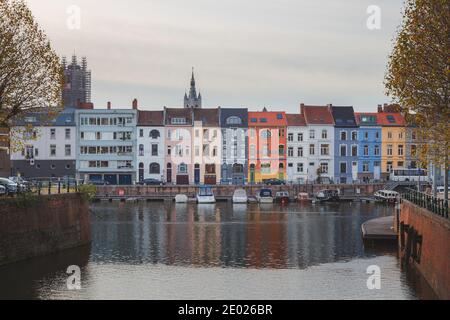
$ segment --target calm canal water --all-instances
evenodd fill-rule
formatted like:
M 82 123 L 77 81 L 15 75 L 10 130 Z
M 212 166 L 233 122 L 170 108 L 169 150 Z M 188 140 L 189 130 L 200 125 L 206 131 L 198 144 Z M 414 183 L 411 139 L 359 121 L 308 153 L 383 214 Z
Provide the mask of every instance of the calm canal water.
M 421 276 L 412 271 L 403 270 L 393 248 L 364 249 L 360 231 L 361 224 L 369 219 L 393 214 L 393 207 L 373 204 L 347 203 L 322 205 L 294 204 L 284 207 L 277 205 L 234 205 L 230 203 L 219 203 L 215 205 L 178 205 L 170 203 L 94 203 L 91 208 L 92 232 L 93 240 L 91 246 L 71 250 L 58 254 L 0 267 L 0 299 L 375 299 L 423 299 L 436 298 Z M 81 290 L 73 291 L 66 289 L 67 269 L 71 264 L 81 267 Z M 369 276 L 366 271 L 371 264 L 381 267 L 381 290 L 369 290 L 366 283 Z

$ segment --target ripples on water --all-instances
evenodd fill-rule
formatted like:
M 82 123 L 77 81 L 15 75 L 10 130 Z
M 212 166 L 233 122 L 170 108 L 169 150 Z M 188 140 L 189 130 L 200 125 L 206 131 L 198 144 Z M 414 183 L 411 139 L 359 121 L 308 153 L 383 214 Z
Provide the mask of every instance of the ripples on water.
M 401 299 L 434 298 L 433 293 L 420 277 L 410 272 L 402 271 L 394 249 L 364 250 L 360 230 L 361 224 L 369 219 L 393 214 L 392 207 L 371 204 L 349 203 L 318 205 L 292 204 L 283 208 L 277 205 L 233 205 L 229 203 L 219 203 L 215 205 L 178 205 L 167 203 L 97 203 L 93 205 L 91 217 L 93 241 L 91 246 L 67 251 L 53 256 L 39 258 L 0 268 L 0 298 L 79 299 Z M 66 287 L 66 270 L 69 265 L 79 265 L 82 269 L 82 291 L 68 291 Z M 366 268 L 371 265 L 379 265 L 382 273 L 382 290 L 368 290 Z

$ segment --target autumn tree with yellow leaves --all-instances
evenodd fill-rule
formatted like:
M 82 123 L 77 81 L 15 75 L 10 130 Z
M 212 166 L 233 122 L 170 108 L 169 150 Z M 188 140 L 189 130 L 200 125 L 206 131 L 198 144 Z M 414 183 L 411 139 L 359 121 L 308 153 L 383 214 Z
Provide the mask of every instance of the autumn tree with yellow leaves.
M 394 102 L 399 104 L 409 123 L 417 126 L 420 136 L 426 143 L 422 144 L 419 154 L 421 162 L 426 163 L 430 162 L 436 167 L 445 168 L 445 199 L 448 199 L 448 181 L 450 134 L 449 126 L 450 122 L 449 90 L 450 82 L 450 0 L 405 0 L 405 7 L 403 15 L 403 23 L 399 29 L 389 61 L 385 85 L 389 96 L 393 98 Z

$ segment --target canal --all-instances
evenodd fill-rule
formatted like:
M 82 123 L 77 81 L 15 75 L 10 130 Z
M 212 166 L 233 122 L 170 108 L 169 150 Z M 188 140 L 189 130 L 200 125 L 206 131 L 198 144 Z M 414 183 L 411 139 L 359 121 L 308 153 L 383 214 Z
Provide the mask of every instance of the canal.
M 348 203 L 317 205 L 307 204 L 271 205 L 235 205 L 224 202 L 213 205 L 177 204 L 162 202 L 120 203 L 99 202 L 91 205 L 92 246 L 69 250 L 55 255 L 38 258 L 0 267 L 0 299 L 431 299 L 436 297 L 424 280 L 415 272 L 402 267 L 394 248 L 365 249 L 361 237 L 361 224 L 369 219 L 393 214 L 393 207 L 376 204 Z M 81 271 L 81 290 L 68 290 L 66 269 L 72 265 L 79 266 Z M 381 288 L 372 290 L 367 288 L 367 267 L 376 265 L 381 269 Z

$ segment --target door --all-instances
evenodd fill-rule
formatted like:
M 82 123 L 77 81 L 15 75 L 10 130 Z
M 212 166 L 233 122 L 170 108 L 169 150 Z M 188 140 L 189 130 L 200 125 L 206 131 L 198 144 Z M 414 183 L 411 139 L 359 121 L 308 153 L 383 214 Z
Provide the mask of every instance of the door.
M 169 184 L 173 183 L 172 182 L 172 166 L 169 162 L 167 165 L 167 171 L 166 175 L 167 173 L 166 182 Z
M 199 164 L 195 164 L 194 171 L 194 183 L 196 184 L 200 184 L 200 166 Z
M 140 182 L 144 180 L 144 165 L 145 164 L 141 163 L 139 165 L 139 176 L 138 178 Z

